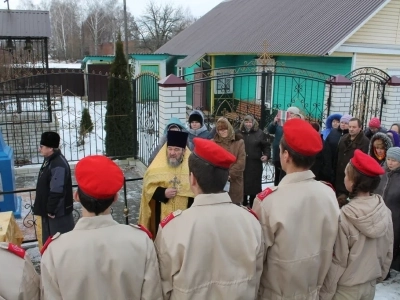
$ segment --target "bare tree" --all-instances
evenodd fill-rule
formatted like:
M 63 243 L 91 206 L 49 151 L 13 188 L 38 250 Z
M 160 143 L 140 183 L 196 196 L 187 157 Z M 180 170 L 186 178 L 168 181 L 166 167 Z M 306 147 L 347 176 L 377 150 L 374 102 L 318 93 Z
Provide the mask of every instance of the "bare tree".
M 91 0 L 87 2 L 87 17 L 85 21 L 85 24 L 89 30 L 93 45 L 94 45 L 94 55 L 98 55 L 98 47 L 102 41 L 102 34 L 106 31 L 109 24 L 110 20 L 113 20 L 112 14 L 109 13 L 115 11 L 116 2 L 112 0 Z
M 146 7 L 145 12 L 138 20 L 138 30 L 140 39 L 144 48 L 153 52 L 156 50 L 168 41 L 174 36 L 187 27 L 192 23 L 194 19 L 188 8 L 185 12 L 181 6 L 176 7 L 170 4 L 159 4 L 159 5 L 152 1 L 150 1 Z

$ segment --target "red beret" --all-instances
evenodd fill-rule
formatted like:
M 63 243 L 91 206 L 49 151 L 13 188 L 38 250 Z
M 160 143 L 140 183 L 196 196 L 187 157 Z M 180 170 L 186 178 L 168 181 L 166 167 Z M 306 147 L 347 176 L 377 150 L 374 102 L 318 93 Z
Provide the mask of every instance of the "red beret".
M 80 160 L 77 164 L 75 170 L 75 175 L 78 186 L 81 191 L 87 195 L 96 199 L 111 199 L 123 187 L 124 177 L 122 170 L 110 159 L 101 155 L 94 155 L 92 156 L 88 156 Z
M 350 162 L 353 166 L 355 168 L 362 174 L 372 177 L 378 176 L 384 174 L 385 172 L 384 170 L 375 159 L 358 149 L 356 149 L 353 157 L 350 161 Z
M 236 157 L 228 151 L 223 148 L 214 142 L 213 141 L 201 138 L 193 138 L 194 148 L 193 153 L 198 157 L 216 167 L 225 169 L 229 169 L 232 164 L 236 161 Z
M 322 140 L 320 134 L 307 122 L 301 119 L 291 119 L 286 121 L 283 127 L 283 131 L 285 140 L 287 144 L 291 149 L 300 154 L 306 156 L 313 156 L 317 154 L 322 150 L 323 146 Z

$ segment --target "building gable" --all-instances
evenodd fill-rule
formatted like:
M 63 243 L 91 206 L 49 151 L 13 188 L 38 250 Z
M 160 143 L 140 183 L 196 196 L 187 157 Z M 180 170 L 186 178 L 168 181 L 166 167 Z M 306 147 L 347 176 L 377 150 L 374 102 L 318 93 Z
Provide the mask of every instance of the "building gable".
M 373 44 L 400 45 L 400 0 L 392 0 L 384 7 L 374 16 L 348 39 L 344 44 L 358 44 L 362 43 Z

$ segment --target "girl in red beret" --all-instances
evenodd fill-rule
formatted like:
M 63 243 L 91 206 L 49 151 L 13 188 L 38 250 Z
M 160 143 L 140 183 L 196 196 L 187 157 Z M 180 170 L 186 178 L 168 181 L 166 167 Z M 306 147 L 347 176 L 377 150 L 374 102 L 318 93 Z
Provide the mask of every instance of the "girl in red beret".
M 350 194 L 350 202 L 342 207 L 340 217 L 338 233 L 334 248 L 334 253 L 331 266 L 321 289 L 320 299 L 374 299 L 376 283 L 381 281 L 388 275 L 393 253 L 393 232 L 391 212 L 385 204 L 381 196 L 373 193 L 380 183 L 380 176 L 385 172 L 375 159 L 359 150 L 356 150 L 354 155 L 346 167 L 344 180 L 345 186 Z

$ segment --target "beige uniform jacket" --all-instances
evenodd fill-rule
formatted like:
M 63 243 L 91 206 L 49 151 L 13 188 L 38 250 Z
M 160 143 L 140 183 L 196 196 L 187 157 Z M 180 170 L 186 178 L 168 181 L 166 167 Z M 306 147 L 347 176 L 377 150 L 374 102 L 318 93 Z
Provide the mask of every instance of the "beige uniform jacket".
M 320 299 L 332 299 L 338 285 L 349 287 L 369 282 L 375 280 L 379 282 L 383 280 L 389 271 L 393 253 L 393 227 L 392 223 L 391 212 L 386 206 L 381 196 L 374 194 L 367 197 L 358 197 L 353 199 L 346 205 L 342 207 L 341 211 L 339 228 L 334 250 L 334 254 L 331 266 L 321 291 Z
M 264 250 L 261 227 L 256 217 L 248 211 L 232 203 L 227 193 L 219 194 L 205 194 L 196 196 L 193 205 L 188 209 L 182 212 L 175 212 L 176 217 L 171 220 L 171 216 L 162 221 L 155 241 L 156 248 L 159 260 L 164 299 L 185 300 L 215 300 L 220 299 L 239 300 L 256 299 L 262 269 Z
M 111 215 L 103 215 L 94 217 L 84 217 L 79 220 L 72 231 L 61 235 L 50 243 L 43 255 L 41 263 L 42 289 L 45 300 L 115 300 L 130 299 L 157 300 L 162 299 L 161 285 L 158 264 L 153 242 L 144 231 L 130 226 L 119 224 L 112 219 Z
M 0 300 L 40 300 L 40 277 L 36 272 L 27 253 L 23 249 L 8 243 L 0 242 Z M 11 251 L 17 252 L 15 254 Z
M 320 289 L 331 264 L 334 244 L 336 237 L 340 210 L 333 190 L 325 184 L 314 180 L 314 174 L 310 171 L 288 174 L 283 178 L 278 187 L 267 189 L 256 196 L 253 208 L 259 217 L 263 229 L 267 252 L 264 268 L 260 284 L 260 292 L 259 299 L 273 300 L 278 299 L 318 299 Z

